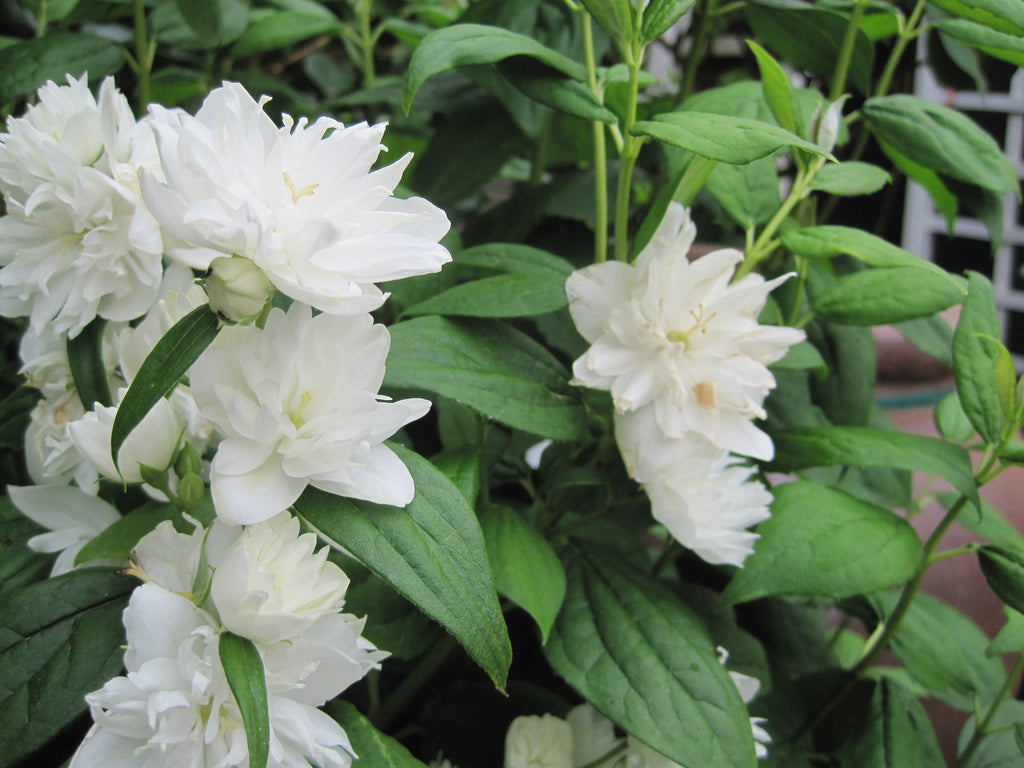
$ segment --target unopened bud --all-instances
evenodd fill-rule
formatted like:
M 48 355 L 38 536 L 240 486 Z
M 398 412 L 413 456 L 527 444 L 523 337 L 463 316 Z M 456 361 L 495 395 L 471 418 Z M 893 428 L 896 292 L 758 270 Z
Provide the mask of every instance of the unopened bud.
M 214 258 L 203 281 L 203 286 L 209 298 L 211 308 L 223 319 L 229 322 L 244 324 L 255 322 L 271 299 L 275 291 L 274 287 L 261 269 L 250 260 L 242 257 L 233 256 Z
M 186 474 L 191 473 L 199 474 L 202 468 L 201 459 L 195 448 L 190 443 L 186 443 L 182 446 L 174 466 L 175 473 L 179 478 L 183 478 Z
M 828 152 L 832 151 L 838 138 L 843 106 L 848 97 L 844 96 L 831 103 L 822 111 L 822 104 L 816 111 L 812 119 L 812 135 L 815 143 L 822 149 Z
M 180 479 L 176 495 L 180 506 L 185 509 L 189 509 L 197 504 L 202 500 L 206 490 L 205 485 L 197 473 L 192 472 L 188 472 Z

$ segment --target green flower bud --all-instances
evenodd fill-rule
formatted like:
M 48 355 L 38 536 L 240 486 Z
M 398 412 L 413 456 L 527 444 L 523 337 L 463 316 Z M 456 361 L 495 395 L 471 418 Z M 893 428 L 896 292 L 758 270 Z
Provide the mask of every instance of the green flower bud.
M 205 485 L 197 473 L 189 472 L 184 475 L 180 479 L 177 491 L 178 504 L 184 509 L 189 509 L 199 503 L 204 497 L 206 490 Z
M 203 286 L 209 298 L 211 308 L 223 319 L 231 323 L 248 324 L 256 321 L 270 301 L 275 291 L 274 287 L 261 269 L 250 260 L 242 257 L 233 256 L 214 258 L 203 281 Z
M 185 443 L 181 449 L 174 465 L 175 474 L 182 479 L 186 474 L 191 473 L 198 474 L 201 470 L 201 459 L 195 448 L 190 443 Z

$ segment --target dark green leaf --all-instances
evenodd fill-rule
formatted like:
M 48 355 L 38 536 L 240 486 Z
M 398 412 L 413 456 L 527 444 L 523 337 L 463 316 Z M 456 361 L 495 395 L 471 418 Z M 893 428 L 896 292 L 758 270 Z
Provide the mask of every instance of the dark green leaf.
M 243 57 L 270 50 L 279 49 L 318 35 L 336 33 L 341 30 L 341 22 L 332 16 L 297 10 L 284 10 L 263 18 L 250 25 L 237 40 L 231 49 L 231 55 L 235 57 Z
M 404 509 L 351 500 L 309 488 L 295 504 L 297 512 L 325 538 L 347 550 L 423 611 L 453 634 L 498 686 L 504 685 L 511 658 L 511 648 L 487 560 L 485 544 L 475 515 L 458 489 L 426 460 L 396 444 L 392 446 L 409 468 L 416 485 L 416 496 Z
M 767 222 L 778 209 L 781 204 L 776 168 L 773 158 L 767 157 L 743 165 L 717 164 L 706 180 L 706 187 L 708 191 L 737 223 L 746 230 L 752 230 L 758 225 Z
M 967 20 L 957 19 L 937 21 L 935 26 L 944 33 L 990 55 L 1007 61 L 1019 67 L 1024 65 L 1024 41 L 1020 33 L 1014 35 L 1000 32 Z
M 102 349 L 106 320 L 98 316 L 74 338 L 69 338 L 66 345 L 69 368 L 82 405 L 87 412 L 93 410 L 95 404 L 108 407 L 113 404 L 108 383 L 106 367 L 102 358 Z
M 931 272 L 955 282 L 960 282 L 940 267 L 892 244 L 882 238 L 860 229 L 837 225 L 824 225 L 813 227 L 790 230 L 781 235 L 782 244 L 793 252 L 809 258 L 828 259 L 840 254 L 847 254 L 872 267 L 885 268 L 911 267 Z
M 552 273 L 524 273 L 493 276 L 458 285 L 406 309 L 404 315 L 436 314 L 454 316 L 489 317 L 516 317 L 537 315 L 558 310 L 566 306 L 568 301 L 565 289 L 565 276 Z
M 66 75 L 78 77 L 87 72 L 92 80 L 97 80 L 118 70 L 124 62 L 122 49 L 108 39 L 86 34 L 63 32 L 54 32 L 35 39 L 18 42 L 3 49 L 4 64 L 0 69 L 0 103 L 9 104 L 33 93 L 50 79 L 62 85 L 66 82 Z
M 931 356 L 949 368 L 953 366 L 952 353 L 953 330 L 949 323 L 941 315 L 929 318 L 922 318 L 896 324 L 895 326 L 902 336 L 919 350 Z
M 836 54 L 841 48 L 848 24 L 846 16 L 832 11 L 803 5 L 761 2 L 745 6 L 747 19 L 759 39 L 764 41 L 767 47 L 777 52 L 782 59 L 799 69 L 803 69 L 831 81 L 836 65 Z M 855 38 L 848 77 L 851 85 L 865 95 L 870 92 L 873 61 L 873 48 L 871 40 L 859 29 Z
M 983 500 L 978 510 L 966 510 L 956 518 L 956 523 L 975 534 L 997 545 L 1007 548 L 1024 550 L 1024 538 L 1016 528 L 1006 521 L 998 510 Z M 948 510 L 957 500 L 958 494 L 951 492 L 941 492 L 936 495 L 938 501 Z
M 997 192 L 1020 193 L 1015 168 L 992 137 L 967 116 L 951 108 L 927 102 L 909 95 L 895 95 L 868 99 L 863 108 L 864 116 L 879 138 L 915 162 L 938 173 Z
M 489 243 L 466 249 L 456 254 L 454 262 L 458 267 L 470 267 L 498 271 L 510 274 L 524 273 L 535 274 L 551 274 L 561 276 L 563 280 L 571 274 L 574 268 L 571 263 L 546 251 L 525 245 L 512 243 Z
M 199 39 L 205 46 L 214 47 L 220 43 L 223 33 L 223 21 L 220 0 L 175 0 L 179 10 L 183 17 Z
M 1024 8 L 1015 0 L 931 0 L 934 4 L 948 13 L 978 23 L 1007 34 L 1020 36 L 1024 34 Z
M 694 5 L 694 0 L 651 0 L 644 9 L 641 30 L 641 37 L 644 42 L 650 42 L 660 37 Z
M 630 6 L 631 0 L 581 0 L 584 6 L 602 28 L 616 41 L 623 45 L 629 45 L 634 36 L 633 25 L 633 12 Z
M 771 507 L 772 516 L 758 527 L 759 537 L 754 552 L 737 572 L 723 595 L 725 601 L 739 603 L 770 595 L 806 596 L 838 599 L 899 585 L 912 577 L 922 558 L 922 547 L 916 532 L 908 523 L 888 510 L 828 487 L 807 481 L 798 480 L 776 486 Z
M 427 768 L 424 764 L 415 758 L 411 754 L 402 744 L 377 730 L 365 716 L 361 714 L 355 706 L 345 700 L 337 699 L 326 707 L 327 712 L 341 725 L 350 741 L 361 768 Z
M 811 188 L 834 195 L 847 196 L 870 195 L 880 190 L 891 181 L 890 175 L 883 169 L 872 164 L 855 161 L 849 161 L 838 165 L 829 165 L 822 168 L 816 175 L 811 184 Z
M 431 461 L 460 491 L 469 504 L 471 508 L 475 508 L 480 485 L 480 466 L 481 460 L 480 449 L 473 445 L 464 445 L 459 447 L 445 450 L 431 457 Z
M 970 619 L 937 598 L 925 593 L 918 593 L 893 637 L 892 650 L 913 678 L 930 692 L 956 709 L 973 712 L 976 697 L 985 707 L 992 700 L 1006 676 L 1000 661 L 985 654 L 989 640 Z M 890 615 L 898 599 L 895 592 L 886 592 L 870 597 L 875 610 L 883 617 Z
M 1015 768 L 1020 765 L 1024 749 L 1021 744 L 1021 729 L 1024 722 L 1024 702 L 1011 699 L 1004 702 L 998 709 L 989 725 L 989 731 L 971 757 L 963 764 L 962 768 Z M 966 722 L 960 734 L 958 745 L 960 750 L 964 750 L 972 737 L 977 726 L 976 718 L 970 717 Z
M 252 768 L 266 768 L 270 746 L 270 719 L 264 666 L 259 652 L 252 641 L 225 630 L 220 634 L 218 648 L 219 656 L 226 678 L 240 712 L 245 729 L 248 752 L 248 765 Z
M 748 40 L 747 44 L 754 54 L 758 64 L 765 99 L 780 127 L 798 135 L 803 129 L 804 124 L 802 114 L 799 118 L 799 106 L 795 100 L 793 88 L 788 76 L 779 64 L 772 58 L 770 54 L 754 41 Z
M 938 275 L 915 266 L 865 270 L 842 276 L 827 290 L 815 298 L 813 306 L 816 313 L 834 322 L 861 325 L 880 325 L 909 320 L 932 315 L 963 301 L 966 292 L 946 275 Z
M 845 426 L 868 426 L 872 414 L 876 383 L 877 351 L 873 335 L 869 328 L 816 321 L 807 327 L 808 340 L 819 350 L 827 365 L 828 375 L 822 378 L 812 377 L 809 384 L 813 399 L 832 423 Z M 806 421 L 793 425 L 810 426 Z
M 176 323 L 157 343 L 143 363 L 118 407 L 112 428 L 111 443 L 111 455 L 116 467 L 119 450 L 130 433 L 142 420 L 157 401 L 173 389 L 200 355 L 213 340 L 219 331 L 220 321 L 207 303 L 192 311 Z
M 985 276 L 975 272 L 968 272 L 968 292 L 953 337 L 953 361 L 958 393 L 965 412 L 979 434 L 990 444 L 999 440 L 1003 427 L 1003 416 L 997 389 L 995 368 L 997 351 L 984 337 L 1000 338 L 1000 331 L 991 284 Z
M 928 715 L 916 697 L 892 680 L 882 679 L 876 683 L 864 720 L 857 723 L 838 752 L 842 765 L 861 768 L 936 768 L 945 764 Z
M 575 439 L 581 435 L 585 424 L 585 417 L 576 392 L 567 384 L 571 376 L 546 349 L 519 331 L 498 322 L 477 321 L 470 325 L 435 317 L 425 317 L 399 323 L 390 327 L 392 340 L 385 382 L 385 386 L 408 389 L 424 389 L 460 402 L 498 421 L 518 429 L 554 439 Z
M 944 396 L 935 409 L 934 420 L 941 435 L 952 442 L 957 443 L 964 443 L 974 435 L 975 431 L 962 406 L 956 392 L 951 392 Z
M 650 136 L 671 145 L 686 149 L 697 155 L 720 162 L 742 164 L 765 157 L 782 148 L 789 146 L 797 147 L 815 155 L 832 158 L 828 152 L 790 132 L 771 124 L 751 119 L 691 111 L 656 114 L 651 121 L 639 121 L 632 128 L 633 134 Z
M 115 522 L 94 538 L 84 545 L 75 558 L 75 565 L 93 560 L 102 559 L 127 560 L 138 541 L 164 520 L 182 521 L 181 513 L 171 504 L 153 501 L 137 508 Z
M 879 139 L 880 146 L 899 171 L 922 186 L 928 193 L 940 214 L 946 222 L 950 232 L 952 232 L 958 204 L 957 198 L 948 188 L 942 178 L 932 169 L 914 161 L 885 141 Z
M 979 565 L 991 589 L 1005 604 L 1019 612 L 1024 612 L 1024 551 L 986 545 L 978 550 Z
M 563 601 L 566 585 L 564 568 L 548 541 L 518 513 L 506 507 L 489 507 L 480 518 L 488 555 L 498 592 L 525 610 L 536 620 L 541 632 L 541 642 L 545 643 Z
M 785 472 L 820 466 L 846 465 L 859 467 L 886 466 L 909 470 L 916 470 L 944 477 L 962 494 L 978 505 L 978 494 L 969 455 L 965 449 L 940 439 L 888 430 L 853 427 L 806 427 L 773 434 L 776 455 L 771 468 Z
M 543 66 L 522 66 L 514 59 L 498 63 L 498 70 L 516 89 L 534 101 L 564 113 L 588 120 L 614 124 L 618 122 L 617 116 L 603 105 L 586 84 L 552 72 Z
M 755 767 L 756 761 L 748 715 L 728 674 L 716 658 L 714 647 L 705 627 L 679 599 L 653 578 L 620 562 L 617 557 L 574 554 L 567 562 L 568 588 L 565 603 L 544 651 L 556 672 L 607 717 L 678 764 L 694 766 Z
M 0 447 L 22 449 L 25 444 L 25 432 L 29 425 L 31 412 L 41 396 L 39 390 L 26 386 L 20 386 L 15 389 L 0 402 Z
M 474 24 L 457 24 L 433 32 L 422 41 L 415 51 L 407 69 L 402 95 L 403 110 L 408 113 L 414 96 L 422 84 L 433 75 L 460 67 L 495 63 L 514 56 L 528 56 L 576 80 L 587 81 L 586 67 L 529 37 L 497 27 Z

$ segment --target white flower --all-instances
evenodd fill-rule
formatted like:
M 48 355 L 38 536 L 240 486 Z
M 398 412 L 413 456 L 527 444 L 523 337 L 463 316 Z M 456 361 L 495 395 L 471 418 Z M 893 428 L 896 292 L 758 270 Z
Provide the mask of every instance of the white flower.
M 706 435 L 716 446 L 761 459 L 770 459 L 774 451 L 770 439 L 750 421 L 764 416 L 763 400 L 776 381 L 766 366 L 784 356 L 789 346 L 804 338 L 803 332 L 794 329 L 758 325 L 757 318 L 771 290 L 789 276 L 766 282 L 755 273 L 729 285 L 735 267 L 743 258 L 737 250 L 714 251 L 690 263 L 686 256 L 696 232 L 684 207 L 672 203 L 650 244 L 641 252 L 635 267 L 619 262 L 598 263 L 572 274 L 566 284 L 572 317 L 581 334 L 592 346 L 574 364 L 575 383 L 611 391 L 617 412 L 627 413 L 649 405 L 655 409 L 657 424 L 667 437 L 680 437 L 692 430 Z
M 8 118 L 6 134 L 0 134 L 0 185 L 8 212 L 0 220 L 0 315 L 29 316 L 31 326 L 36 332 L 48 324 L 75 337 L 96 315 L 112 320 L 127 321 L 144 314 L 156 299 L 162 268 L 162 239 L 158 225 L 140 203 L 137 169 L 152 157 L 152 137 L 136 124 L 124 96 L 117 91 L 110 77 L 102 84 L 98 101 L 92 97 L 85 76 L 77 81 L 69 77 L 67 87 L 49 83 L 38 90 L 38 102 L 21 118 Z
M 613 723 L 589 704 L 585 703 L 572 708 L 566 718 L 572 729 L 573 747 L 573 768 L 583 768 L 608 755 L 622 745 L 622 739 L 616 737 Z
M 206 270 L 216 256 L 241 256 L 252 260 L 282 293 L 332 314 L 362 313 L 375 309 L 387 298 L 374 283 L 437 271 L 451 256 L 438 242 L 450 226 L 443 212 L 421 198 L 398 199 L 391 196 L 411 156 L 373 172 L 385 126 L 347 126 L 323 116 L 311 124 L 285 116 L 279 129 L 263 111 L 267 96 L 256 102 L 238 83 L 225 83 L 209 95 L 195 117 L 154 106 L 149 120 L 156 134 L 166 185 L 145 173 L 142 186 L 147 204 L 167 230 L 186 246 L 169 248 L 169 254 L 195 268 Z
M 250 260 L 235 256 L 220 256 L 212 260 L 207 274 L 203 282 L 204 288 L 208 295 L 211 309 L 228 322 L 246 323 L 255 321 L 271 300 L 275 292 L 274 286 L 267 278 L 263 271 Z
M 83 546 L 120 518 L 120 514 L 106 502 L 79 489 L 69 486 L 30 486 L 24 487 L 8 486 L 9 496 L 16 507 L 27 517 L 51 531 L 30 538 L 26 544 L 35 551 L 48 553 L 59 552 L 50 575 L 55 576 L 73 570 L 75 558 Z
M 291 638 L 303 632 L 323 616 L 341 609 L 349 580 L 342 570 L 327 560 L 328 548 L 322 548 L 316 553 L 317 536 L 313 533 L 299 534 L 299 521 L 285 512 L 266 521 L 247 527 L 219 559 L 211 584 L 211 597 L 221 621 L 230 631 L 262 643 L 271 643 Z
M 505 745 L 504 768 L 573 768 L 573 736 L 571 727 L 566 721 L 549 714 L 541 716 L 523 716 L 515 718 L 507 731 Z
M 75 768 L 161 768 L 165 766 L 248 766 L 248 750 L 242 721 L 218 657 L 219 630 L 212 616 L 186 599 L 155 584 L 145 584 L 134 591 L 124 617 L 128 645 L 125 655 L 126 676 L 111 679 L 102 689 L 86 696 L 95 722 L 70 764 Z M 338 694 L 353 676 L 335 676 L 342 647 L 352 656 L 357 669 L 371 669 L 382 654 L 358 647 L 352 638 L 353 624 L 333 621 L 343 617 L 327 616 L 296 642 L 257 646 L 265 667 L 270 718 L 270 754 L 267 768 L 347 768 L 352 763 L 352 750 L 344 729 L 315 707 Z
M 374 325 L 369 315 L 341 316 L 322 314 L 313 317 L 309 307 L 295 302 L 287 314 L 275 308 L 270 314 L 264 329 L 236 326 L 227 328 L 191 369 L 190 384 L 203 414 L 224 434 L 211 468 L 211 490 L 217 514 L 227 522 L 246 524 L 265 520 L 288 508 L 308 485 L 336 494 L 404 507 L 413 498 L 414 486 L 406 466 L 382 441 L 427 411 L 430 403 L 422 398 L 383 403 L 378 395 L 391 338 L 384 326 Z
M 664 525 L 675 539 L 710 563 L 742 566 L 758 536 L 746 529 L 770 517 L 771 494 L 762 484 L 750 478 L 754 471 L 712 444 L 700 433 L 690 433 L 685 438 L 668 439 L 658 433 L 653 410 L 649 407 L 630 414 L 616 415 L 615 424 L 617 442 L 631 476 L 641 483 L 649 498 L 654 518 Z
M 111 434 L 118 407 L 96 405 L 94 409 L 68 425 L 68 433 L 77 450 L 100 474 L 110 480 L 129 483 L 143 483 L 140 464 L 160 470 L 168 468 L 178 446 L 185 426 L 167 399 L 161 397 L 138 425 L 128 436 L 120 450 L 116 468 L 111 455 Z M 116 396 L 119 403 L 127 389 L 121 389 Z
M 760 682 L 757 678 L 731 670 L 727 670 L 733 682 L 736 686 L 744 703 L 749 704 L 757 695 L 760 689 Z M 765 718 L 757 717 L 751 717 L 750 722 L 755 741 L 756 757 L 761 758 L 766 757 L 768 753 L 766 745 L 771 742 L 771 735 L 761 726 L 766 722 Z M 718 647 L 719 661 L 726 666 L 729 654 L 725 648 Z

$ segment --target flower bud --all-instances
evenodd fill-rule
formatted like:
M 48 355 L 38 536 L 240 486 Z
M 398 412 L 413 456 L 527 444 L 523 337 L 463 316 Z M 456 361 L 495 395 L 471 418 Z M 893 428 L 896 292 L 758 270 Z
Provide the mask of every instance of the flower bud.
M 260 268 L 250 260 L 242 257 L 232 256 L 213 259 L 203 282 L 203 286 L 209 298 L 211 308 L 223 319 L 229 322 L 247 324 L 255 322 L 272 298 L 275 288 Z
M 835 146 L 839 133 L 843 107 L 848 97 L 844 96 L 831 103 L 822 111 L 822 105 L 816 110 L 812 120 L 812 134 L 814 142 L 825 151 L 831 152 Z
M 206 489 L 205 485 L 199 476 L 193 472 L 188 472 L 181 477 L 177 490 L 177 496 L 179 504 L 185 509 L 189 509 L 199 503 L 202 499 L 205 493 Z
M 176 460 L 174 466 L 175 473 L 179 478 L 183 478 L 188 474 L 193 473 L 198 475 L 201 471 L 202 466 L 200 456 L 193 445 L 186 442 L 182 447 Z

